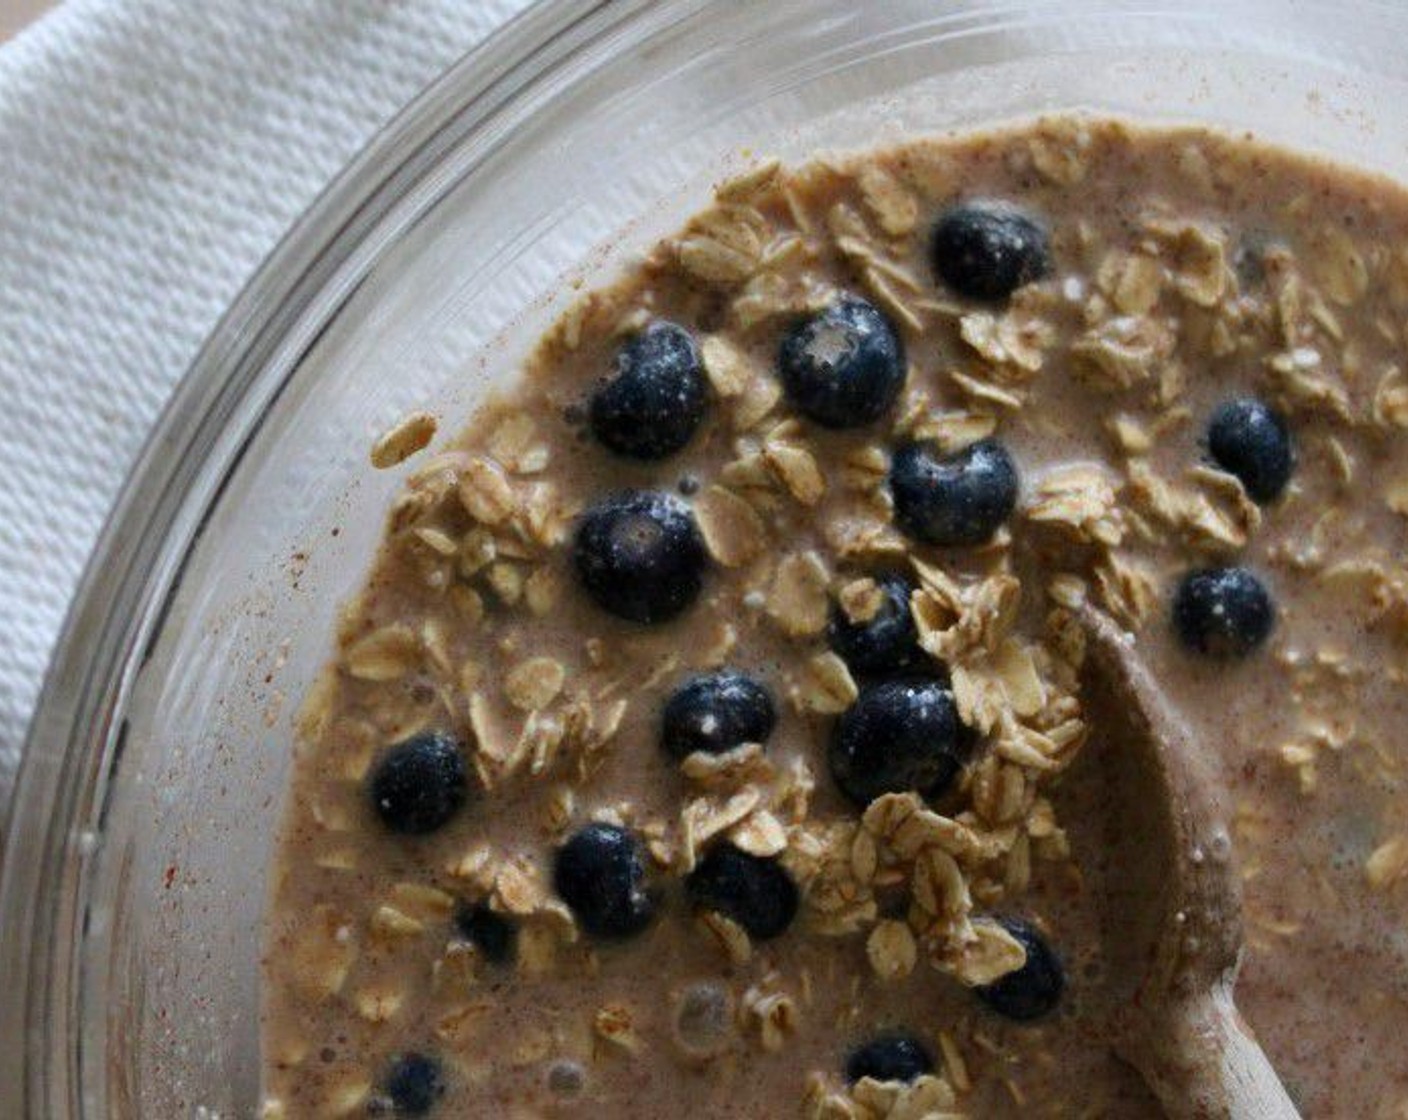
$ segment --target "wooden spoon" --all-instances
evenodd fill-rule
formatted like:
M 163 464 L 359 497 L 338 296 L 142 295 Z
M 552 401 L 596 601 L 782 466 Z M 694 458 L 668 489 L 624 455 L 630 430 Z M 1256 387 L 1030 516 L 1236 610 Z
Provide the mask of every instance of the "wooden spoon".
M 1116 840 L 1107 874 L 1111 880 L 1106 928 L 1113 1046 L 1141 1074 L 1172 1120 L 1297 1120 L 1299 1113 L 1233 1002 L 1242 946 L 1240 877 L 1231 849 L 1221 785 L 1210 778 L 1200 744 L 1170 707 L 1133 648 L 1133 639 L 1103 613 L 1088 606 L 1081 617 L 1088 636 L 1086 687 L 1097 723 L 1103 720 Z

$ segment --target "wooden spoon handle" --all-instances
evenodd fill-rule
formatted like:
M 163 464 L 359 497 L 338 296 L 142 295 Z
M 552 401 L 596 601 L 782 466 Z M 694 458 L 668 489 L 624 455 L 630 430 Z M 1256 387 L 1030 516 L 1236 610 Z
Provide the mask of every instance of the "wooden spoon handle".
M 1227 987 L 1219 986 L 1210 992 L 1180 1001 L 1169 1009 L 1165 1029 L 1155 1035 L 1158 1054 L 1139 1056 L 1138 1065 L 1163 1105 L 1169 1120 L 1300 1120 L 1299 1113 L 1263 1050 L 1244 1024 Z
M 1216 1074 L 1230 1120 L 1299 1120 L 1299 1113 L 1260 1045 L 1248 1031 L 1228 999 L 1229 1014 L 1225 1013 L 1220 1023 L 1225 1036 L 1220 1044 L 1221 1058 Z

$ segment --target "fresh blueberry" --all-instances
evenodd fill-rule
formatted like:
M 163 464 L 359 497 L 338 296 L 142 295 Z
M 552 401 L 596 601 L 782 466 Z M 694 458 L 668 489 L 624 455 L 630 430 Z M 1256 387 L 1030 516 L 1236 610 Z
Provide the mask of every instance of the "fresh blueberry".
M 990 984 L 976 987 L 974 991 L 982 1001 L 999 1014 L 1012 1020 L 1029 1021 L 1044 1016 L 1057 1006 L 1065 989 L 1066 979 L 1062 962 L 1042 935 L 1025 920 L 1001 916 L 997 921 L 1026 951 L 1026 962 L 1022 967 Z
M 971 546 L 986 543 L 1014 510 L 1019 486 L 1017 471 L 1009 453 L 998 443 L 988 438 L 946 457 L 933 441 L 916 441 L 901 446 L 893 456 L 889 477 L 895 520 L 902 532 L 917 541 L 944 546 Z
M 911 1082 L 922 1076 L 934 1072 L 934 1060 L 925 1044 L 915 1036 L 905 1033 L 886 1033 L 878 1036 L 852 1050 L 847 1059 L 845 1070 L 847 1080 L 852 1083 L 868 1078 L 878 1081 Z
M 639 623 L 658 623 L 677 616 L 692 603 L 699 592 L 707 560 L 704 542 L 687 506 L 669 494 L 644 491 L 627 491 L 610 496 L 590 508 L 579 522 L 574 549 L 575 566 L 583 586 L 602 608 L 622 618 Z
M 382 822 L 394 832 L 413 835 L 433 832 L 443 826 L 462 808 L 467 796 L 466 768 L 460 745 L 454 737 L 442 731 L 423 731 L 387 749 L 371 771 L 369 789 L 373 805 Z
M 590 423 L 597 438 L 614 453 L 636 459 L 657 460 L 677 452 L 688 443 L 702 420 L 706 402 L 706 383 L 698 350 L 688 332 L 674 323 L 657 319 L 621 347 L 616 358 L 615 376 L 596 391 L 590 402 Z
M 675 691 L 664 707 L 662 723 L 662 747 L 671 757 L 680 760 L 696 750 L 718 755 L 745 743 L 763 743 L 771 733 L 777 720 L 774 705 L 768 690 L 751 678 L 738 672 L 722 671 L 692 678 Z
M 964 296 L 981 301 L 1001 301 L 1020 287 L 1043 278 L 1052 270 L 1048 235 L 1040 223 L 1011 204 L 997 201 L 975 201 L 953 205 L 941 215 L 934 229 L 931 247 L 934 271 L 950 288 Z
M 797 410 L 823 426 L 837 429 L 863 426 L 879 418 L 891 407 L 903 386 L 907 374 L 903 341 L 887 318 L 869 302 L 854 296 L 844 296 L 822 311 L 796 324 L 781 340 L 778 362 L 781 380 L 787 399 Z
M 1269 637 L 1275 622 L 1275 608 L 1269 593 L 1257 576 L 1244 567 L 1195 570 L 1184 577 L 1176 592 L 1173 604 L 1173 621 L 1180 638 L 1190 650 L 1215 658 L 1228 659 L 1246 656 L 1257 648 Z
M 645 883 L 645 868 L 639 841 L 629 830 L 607 823 L 593 823 L 576 832 L 557 852 L 554 870 L 554 887 L 587 932 L 601 938 L 624 938 L 640 933 L 649 925 L 655 913 L 655 902 Z
M 909 580 L 900 573 L 888 573 L 874 577 L 882 598 L 874 615 L 863 621 L 852 621 L 838 605 L 833 607 L 827 633 L 830 646 L 854 673 L 871 675 L 900 671 L 919 663 L 923 656 L 910 606 L 910 598 L 913 588 Z
M 486 960 L 494 964 L 504 964 L 513 959 L 516 950 L 517 928 L 511 919 L 493 910 L 483 902 L 461 906 L 456 915 L 456 926 L 463 937 L 476 946 Z
M 416 1117 L 428 1115 L 438 1100 L 445 1094 L 446 1086 L 440 1064 L 433 1058 L 414 1052 L 408 1052 L 396 1058 L 390 1066 L 383 1086 L 397 1114 Z
M 1294 454 L 1290 432 L 1283 416 L 1256 398 L 1240 398 L 1226 402 L 1217 408 L 1210 419 L 1208 430 L 1208 445 L 1212 458 L 1220 467 L 1238 478 L 1254 501 L 1264 504 L 1275 500 L 1285 489 L 1294 467 Z
M 756 940 L 766 940 L 777 936 L 787 929 L 796 915 L 799 900 L 797 888 L 789 873 L 776 860 L 754 856 L 725 841 L 713 846 L 687 879 L 687 891 L 696 905 L 720 913 L 738 923 Z
M 965 751 L 965 730 L 959 720 L 953 694 L 945 684 L 932 679 L 890 679 L 867 686 L 838 722 L 829 745 L 828 759 L 832 775 L 843 794 L 862 807 L 884 794 L 914 790 L 926 798 L 940 795 L 957 776 Z

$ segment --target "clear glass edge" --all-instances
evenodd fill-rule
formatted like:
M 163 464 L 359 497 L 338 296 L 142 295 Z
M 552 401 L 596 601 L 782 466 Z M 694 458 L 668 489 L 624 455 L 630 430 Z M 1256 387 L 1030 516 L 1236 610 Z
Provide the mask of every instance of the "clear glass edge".
M 443 155 L 597 37 L 651 5 L 649 0 L 539 0 L 459 60 L 380 131 L 275 246 L 207 339 L 174 391 L 125 481 L 97 541 L 62 626 L 26 738 L 4 819 L 0 891 L 0 972 L 8 992 L 0 1018 L 0 1084 L 7 1084 L 7 1114 L 52 1117 L 103 1113 L 74 1074 L 88 1064 L 80 1053 L 82 1032 L 76 1004 L 83 894 L 81 867 L 101 829 L 103 791 L 121 752 L 121 705 L 180 578 L 181 564 L 218 492 L 218 484 L 203 502 L 190 501 L 198 477 L 223 476 L 238 462 L 241 437 L 213 472 L 211 450 L 232 436 L 227 424 L 244 408 L 242 433 L 247 436 L 277 399 L 283 383 L 263 384 L 268 358 L 315 303 L 326 300 L 334 277 L 368 267 L 357 251 L 411 186 L 433 172 Z
M 0 1014 L 0 1081 L 22 1094 L 5 1102 L 18 1115 L 82 1115 L 79 1089 L 66 1074 L 75 1063 L 77 1020 L 70 1005 L 55 1022 L 36 1012 L 57 1007 L 50 993 L 67 979 L 72 999 L 82 890 L 71 847 L 94 817 L 122 733 L 111 722 L 142 659 L 135 655 L 161 626 L 161 605 L 179 583 L 180 564 L 219 488 L 193 503 L 192 481 L 213 472 L 201 452 L 230 437 L 225 425 L 259 388 L 265 396 L 242 426 L 248 433 L 278 397 L 280 384 L 260 385 L 266 359 L 314 302 L 326 299 L 331 279 L 348 271 L 363 243 L 410 185 L 433 172 L 439 157 L 598 35 L 652 7 L 651 0 L 540 0 L 450 69 L 375 137 L 270 254 L 202 348 L 167 406 L 124 486 L 88 564 L 62 631 L 25 744 L 24 757 L 4 822 L 3 865 L 0 869 L 0 973 L 10 994 Z M 31 827 L 45 833 L 41 859 L 26 861 L 18 838 Z M 53 956 L 37 969 L 29 950 L 45 944 Z M 219 463 L 221 476 L 238 462 L 238 448 Z M 102 741 L 101 752 L 75 752 L 72 745 Z M 390 174 L 359 181 L 378 165 L 391 167 Z M 59 1085 L 70 1091 L 66 1101 L 48 1095 Z M 1372 6 L 1391 14 L 1395 5 L 1369 0 Z M 38 1021 L 46 1031 L 31 1037 L 25 1032 Z M 1334 5 L 1311 2 L 1303 7 L 1330 11 Z M 537 57 L 537 70 L 521 72 Z

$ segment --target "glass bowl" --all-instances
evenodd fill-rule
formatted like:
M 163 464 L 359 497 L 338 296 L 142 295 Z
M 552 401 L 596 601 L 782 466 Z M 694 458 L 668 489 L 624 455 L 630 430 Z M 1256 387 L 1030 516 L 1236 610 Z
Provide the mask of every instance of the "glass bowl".
M 515 366 L 577 285 L 599 282 L 706 200 L 712 184 L 764 152 L 788 158 L 1066 109 L 1228 126 L 1408 179 L 1408 6 L 1398 2 L 1042 0 L 935 3 L 931 0 L 725 0 L 559 0 L 538 5 L 452 69 L 371 144 L 280 245 L 215 331 L 167 409 L 113 513 L 71 612 L 31 733 L 9 816 L 0 895 L 0 1082 L 15 1116 L 247 1116 L 258 1112 L 260 953 L 267 866 L 279 822 L 297 702 L 327 654 L 337 605 L 360 581 L 400 473 L 368 470 L 369 441 L 404 409 L 431 408 L 451 431 Z

